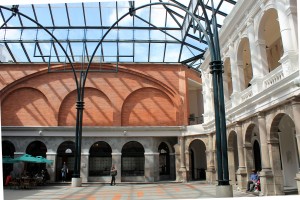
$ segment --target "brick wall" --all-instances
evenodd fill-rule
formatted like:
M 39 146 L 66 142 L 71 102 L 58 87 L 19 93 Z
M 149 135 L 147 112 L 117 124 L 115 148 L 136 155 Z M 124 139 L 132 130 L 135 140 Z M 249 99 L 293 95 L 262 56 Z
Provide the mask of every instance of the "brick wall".
M 151 64 L 126 64 L 119 66 L 119 73 L 108 73 L 90 72 L 86 83 L 85 96 L 85 108 L 83 118 L 83 126 L 166 126 L 187 124 L 187 104 L 186 83 L 187 77 L 200 82 L 199 74 L 181 65 Z M 2 126 L 74 126 L 76 121 L 76 98 L 77 96 L 76 87 L 73 72 L 63 73 L 47 73 L 47 65 L 37 64 L 3 64 L 0 69 L 1 75 L 0 88 L 1 86 L 1 104 Z

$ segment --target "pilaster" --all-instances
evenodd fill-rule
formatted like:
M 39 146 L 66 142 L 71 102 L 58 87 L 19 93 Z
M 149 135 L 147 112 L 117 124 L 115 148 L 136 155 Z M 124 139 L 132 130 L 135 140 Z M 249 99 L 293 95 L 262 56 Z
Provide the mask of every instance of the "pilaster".
M 145 152 L 145 181 L 148 182 L 152 182 L 159 181 L 159 153 L 157 152 Z
M 50 160 L 54 161 L 50 164 L 46 164 L 46 168 L 49 174 L 50 178 L 49 182 L 50 181 L 51 182 L 55 182 L 56 172 L 56 167 L 55 169 L 56 163 L 56 158 L 57 154 L 54 152 L 48 152 L 46 153 L 46 157 L 49 161 Z
M 80 170 L 81 178 L 82 182 L 88 182 L 88 177 L 89 161 L 89 153 L 87 152 L 83 153 L 81 153 L 81 166 Z
M 112 163 L 115 167 L 117 170 L 117 176 L 115 177 L 116 183 L 120 183 L 121 181 L 121 174 L 122 176 L 121 171 L 122 173 L 121 168 L 121 157 L 122 153 L 117 152 L 113 152 L 112 154 L 111 152 L 112 158 Z

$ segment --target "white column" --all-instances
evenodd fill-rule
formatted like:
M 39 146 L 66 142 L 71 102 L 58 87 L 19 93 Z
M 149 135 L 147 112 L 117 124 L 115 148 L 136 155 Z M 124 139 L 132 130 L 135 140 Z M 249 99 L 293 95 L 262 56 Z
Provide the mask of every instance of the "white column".
M 231 69 L 232 77 L 232 85 L 233 91 L 232 95 L 241 91 L 241 87 L 240 84 L 241 84 L 239 80 L 239 72 L 240 70 L 238 68 L 237 61 L 236 56 L 237 58 L 237 52 L 234 51 L 234 45 L 232 42 L 229 46 L 229 53 L 228 51 L 230 58 Z
M 229 46 L 229 52 L 231 68 L 232 78 L 232 94 L 231 96 L 232 106 L 236 106 L 238 105 L 240 100 L 239 97 L 239 93 L 245 88 L 243 67 L 242 63 L 238 63 L 237 60 L 237 52 L 234 51 L 234 45 L 232 42 Z
M 299 71 L 298 61 L 298 57 L 297 32 L 295 29 L 295 21 L 294 23 L 296 16 L 296 7 L 287 7 L 286 2 L 280 1 L 276 1 L 277 10 L 279 23 L 284 53 L 280 61 L 281 64 L 282 62 L 283 70 L 284 74 L 287 75 L 298 69 Z
M 258 44 L 260 43 L 255 40 L 255 37 L 254 22 L 252 18 L 250 18 L 247 23 L 247 32 L 249 41 L 249 45 L 251 58 L 252 71 L 253 75 L 252 80 L 249 82 L 253 85 L 257 84 L 261 78 L 263 78 L 268 72 L 268 68 L 265 45 L 263 44 Z M 260 53 L 263 53 L 263 56 L 260 55 Z M 258 57 L 262 56 L 261 57 L 261 58 Z

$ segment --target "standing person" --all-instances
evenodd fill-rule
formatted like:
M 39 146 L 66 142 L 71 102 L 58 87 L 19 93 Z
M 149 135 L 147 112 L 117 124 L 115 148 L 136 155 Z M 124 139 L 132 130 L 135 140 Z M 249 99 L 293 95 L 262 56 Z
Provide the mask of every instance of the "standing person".
M 112 178 L 111 179 L 111 187 L 113 184 L 116 185 L 115 181 L 115 177 L 117 174 L 117 170 L 114 165 L 113 165 L 110 172 Z
M 68 168 L 65 162 L 64 162 L 63 166 L 61 170 L 62 180 L 64 183 L 66 181 L 66 177 L 68 172 Z
M 250 179 L 247 184 L 247 191 L 252 191 L 254 189 L 256 181 L 257 182 L 259 178 L 259 177 L 255 170 L 253 169 L 250 175 Z M 250 184 L 252 184 L 252 186 L 250 189 Z

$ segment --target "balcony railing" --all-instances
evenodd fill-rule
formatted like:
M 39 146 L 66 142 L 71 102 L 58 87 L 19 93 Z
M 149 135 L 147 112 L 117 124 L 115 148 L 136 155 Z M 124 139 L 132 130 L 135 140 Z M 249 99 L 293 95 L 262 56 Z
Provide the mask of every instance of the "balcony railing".
M 284 74 L 282 68 L 282 66 L 278 67 L 276 69 L 272 71 L 264 77 L 263 83 L 263 87 L 265 87 L 262 89 L 266 89 L 280 81 L 284 78 Z

